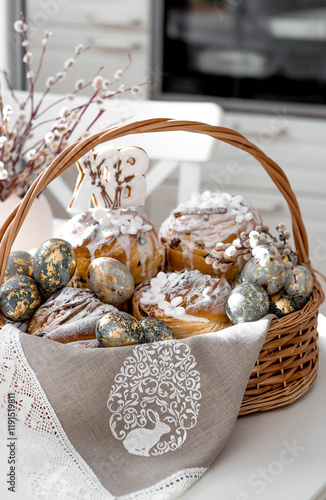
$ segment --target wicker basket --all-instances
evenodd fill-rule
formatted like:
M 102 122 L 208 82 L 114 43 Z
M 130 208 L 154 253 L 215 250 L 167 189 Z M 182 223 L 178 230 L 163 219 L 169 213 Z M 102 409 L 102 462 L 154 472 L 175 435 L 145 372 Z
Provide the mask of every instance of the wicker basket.
M 0 283 L 3 277 L 11 247 L 34 200 L 48 184 L 94 147 L 100 144 L 129 134 L 174 131 L 185 131 L 206 134 L 246 151 L 260 162 L 286 200 L 291 214 L 293 235 L 299 263 L 309 267 L 314 276 L 314 288 L 311 300 L 301 310 L 283 318 L 272 320 L 267 337 L 248 383 L 240 411 L 240 415 L 271 409 L 286 405 L 294 401 L 306 392 L 315 380 L 318 368 L 317 323 L 318 308 L 324 299 L 324 293 L 310 266 L 307 237 L 297 200 L 282 169 L 257 147 L 240 134 L 227 128 L 212 126 L 197 122 L 164 119 L 157 118 L 115 127 L 95 134 L 70 146 L 55 159 L 49 167 L 40 174 L 17 207 L 10 215 L 0 231 Z M 0 317 L 2 324 L 4 319 Z

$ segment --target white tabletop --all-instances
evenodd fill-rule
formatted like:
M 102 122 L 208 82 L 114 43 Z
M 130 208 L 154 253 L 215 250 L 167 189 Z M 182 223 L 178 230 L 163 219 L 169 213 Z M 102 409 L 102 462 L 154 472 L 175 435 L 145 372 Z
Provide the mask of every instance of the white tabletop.
M 205 475 L 182 496 L 182 500 L 261 500 L 326 500 L 326 330 L 326 317 L 319 315 L 319 327 L 320 367 L 316 382 L 306 394 L 290 405 L 279 409 L 238 418 L 230 438 L 222 451 Z

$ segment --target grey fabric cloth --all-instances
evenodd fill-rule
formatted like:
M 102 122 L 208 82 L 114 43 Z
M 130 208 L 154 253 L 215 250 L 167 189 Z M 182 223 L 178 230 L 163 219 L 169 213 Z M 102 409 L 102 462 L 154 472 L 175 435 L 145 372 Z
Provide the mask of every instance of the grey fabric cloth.
M 169 341 L 118 348 L 86 349 L 20 333 L 24 353 L 29 364 L 34 371 L 69 440 L 103 485 L 112 495 L 119 496 L 129 494 L 151 486 L 181 470 L 195 468 L 208 468 L 225 444 L 234 426 L 249 377 L 262 346 L 269 327 L 270 316 L 256 322 L 237 325 L 220 332 L 201 335 L 178 341 Z

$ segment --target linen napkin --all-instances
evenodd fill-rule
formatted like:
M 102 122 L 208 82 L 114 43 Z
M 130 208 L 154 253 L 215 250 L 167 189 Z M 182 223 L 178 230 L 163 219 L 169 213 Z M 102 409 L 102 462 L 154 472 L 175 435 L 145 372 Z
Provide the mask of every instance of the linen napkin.
M 219 332 L 200 335 L 181 340 L 175 340 L 115 348 L 91 349 L 60 343 L 26 334 L 11 325 L 4 326 L 0 333 L 0 392 L 2 407 L 2 430 L 6 427 L 8 397 L 15 401 L 17 444 L 17 455 L 21 474 L 28 479 L 32 494 L 37 498 L 146 499 L 175 499 L 204 474 L 221 450 L 231 433 L 236 421 L 247 382 L 265 339 L 272 317 L 268 316 L 258 321 L 236 325 Z

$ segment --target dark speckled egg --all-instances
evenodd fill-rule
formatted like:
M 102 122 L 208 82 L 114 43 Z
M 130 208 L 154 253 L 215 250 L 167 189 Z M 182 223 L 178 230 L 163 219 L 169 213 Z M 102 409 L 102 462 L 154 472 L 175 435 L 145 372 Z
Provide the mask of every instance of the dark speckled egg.
M 267 314 L 269 309 L 269 299 L 265 290 L 260 286 L 254 283 L 248 282 L 243 282 L 232 290 L 227 302 L 226 313 L 230 320 L 235 324 L 245 322 L 255 321 L 261 318 Z
M 269 313 L 274 314 L 279 318 L 291 313 L 297 311 L 297 307 L 293 300 L 288 296 L 281 293 L 277 293 L 269 297 L 270 304 L 269 307 Z
M 10 253 L 4 275 L 3 281 L 4 283 L 9 279 L 17 275 L 25 275 L 31 277 L 33 276 L 33 258 L 28 252 L 24 251 L 14 251 Z
M 118 311 L 111 311 L 101 317 L 96 326 L 96 339 L 105 347 L 118 347 L 142 343 L 145 343 L 145 336 L 142 328 L 136 319 L 132 316 L 130 314 Z
M 36 250 L 33 261 L 33 277 L 42 292 L 49 293 L 53 293 L 65 287 L 73 276 L 77 262 L 77 258 L 75 250 L 69 242 L 59 238 L 54 238 L 46 241 Z
M 173 340 L 177 338 L 169 326 L 163 321 L 157 318 L 145 317 L 139 321 L 140 324 L 144 332 L 145 338 L 145 342 L 152 342 L 168 340 Z
M 242 271 L 241 276 L 242 280 L 258 284 L 264 288 L 270 296 L 271 295 L 277 293 L 283 286 L 285 282 L 287 269 L 285 263 L 278 257 L 270 260 L 269 264 L 265 266 L 261 266 L 256 258 L 253 258 L 248 261 Z
M 15 276 L 7 280 L 0 288 L 0 309 L 3 315 L 8 319 L 14 321 L 24 321 L 32 316 L 39 306 L 41 302 L 41 295 L 35 281 L 29 276 L 22 275 L 20 276 Z
M 126 266 L 117 260 L 109 257 L 100 257 L 92 261 L 87 270 L 87 281 L 89 289 L 102 301 L 116 306 L 124 303 L 131 297 L 134 291 L 134 280 L 132 274 Z

